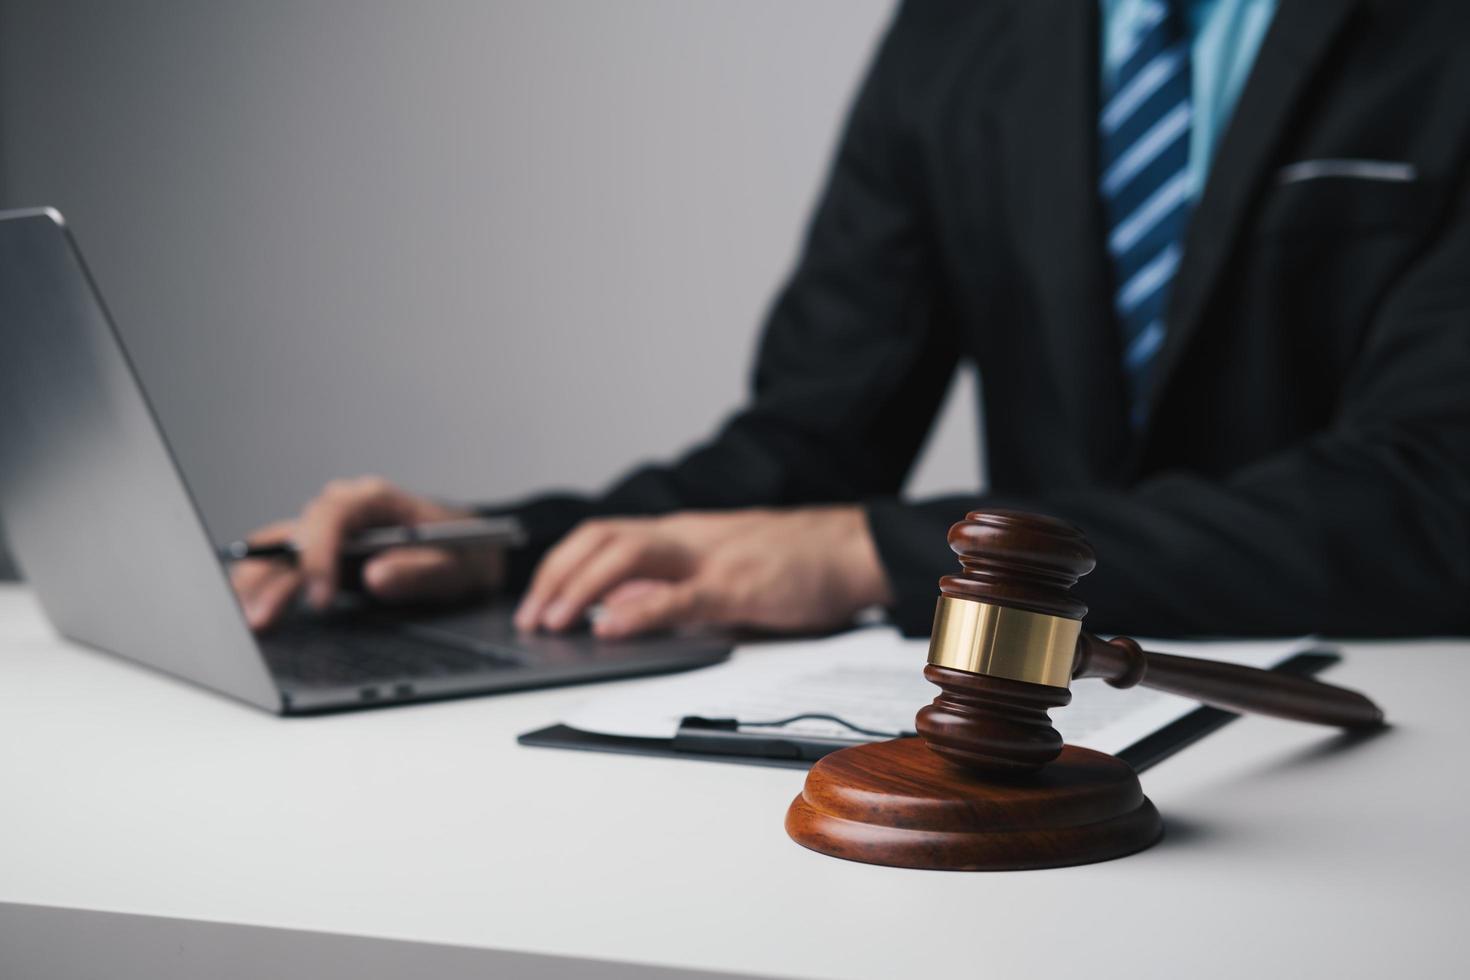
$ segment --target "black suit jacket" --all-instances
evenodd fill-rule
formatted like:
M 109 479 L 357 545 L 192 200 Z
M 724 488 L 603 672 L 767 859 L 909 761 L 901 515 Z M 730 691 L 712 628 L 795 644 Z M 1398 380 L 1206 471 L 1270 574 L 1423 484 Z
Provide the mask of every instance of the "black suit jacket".
M 587 515 L 861 500 L 897 599 L 893 617 L 909 633 L 929 630 L 939 576 L 954 568 L 945 530 L 975 506 L 1011 506 L 1055 514 L 1081 525 L 1098 550 L 1099 569 L 1077 586 L 1095 629 L 1153 634 L 1415 634 L 1465 631 L 1470 621 L 1470 5 L 1461 0 L 1283 0 L 1219 147 L 1186 240 L 1146 430 L 1134 434 L 1126 421 L 1096 178 L 1098 12 L 1092 0 L 913 0 L 899 10 L 855 103 L 801 258 L 765 324 L 750 402 L 710 441 L 671 465 L 641 468 L 599 498 L 549 497 L 513 508 L 531 524 L 534 545 L 517 565 L 523 577 L 539 550 Z M 991 488 L 983 493 L 910 503 L 897 496 L 959 363 L 981 370 Z M 1320 159 L 1408 163 L 1412 180 L 1323 175 L 1283 182 L 1283 166 Z

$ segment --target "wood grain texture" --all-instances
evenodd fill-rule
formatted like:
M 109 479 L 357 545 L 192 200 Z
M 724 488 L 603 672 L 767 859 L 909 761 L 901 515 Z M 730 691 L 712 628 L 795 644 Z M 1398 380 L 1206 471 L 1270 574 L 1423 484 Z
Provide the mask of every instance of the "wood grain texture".
M 1361 693 L 1312 679 L 1252 667 L 1146 651 L 1129 637 L 1117 637 L 1106 642 L 1084 632 L 1080 637 L 1073 678 L 1099 677 L 1119 689 L 1137 685 L 1176 694 L 1227 710 L 1358 730 L 1381 727 L 1386 719 L 1381 709 Z
M 1092 570 L 1096 563 L 1095 553 L 1082 531 L 1066 521 L 1044 515 L 999 509 L 973 511 L 949 529 L 947 539 L 961 566 L 961 572 L 941 578 L 938 586 L 944 595 L 1081 620 L 1088 607 L 1068 592 L 1078 579 Z
M 924 677 L 941 688 L 941 694 L 916 714 L 915 729 L 933 751 L 950 762 L 977 772 L 1016 773 L 1031 771 L 1056 759 L 1064 744 L 1048 717 L 1047 710 L 1069 704 L 1072 695 L 1068 689 L 990 676 L 929 664 L 924 669 Z
M 1163 824 L 1129 766 L 1108 755 L 1072 746 L 1065 747 L 1056 761 L 1035 773 L 1011 779 L 979 775 L 947 763 L 916 737 L 845 749 L 821 759 L 810 772 L 804 790 L 787 811 L 786 830 L 797 843 L 827 855 L 872 864 L 938 870 L 1019 870 L 1094 863 L 1145 849 L 1160 838 Z

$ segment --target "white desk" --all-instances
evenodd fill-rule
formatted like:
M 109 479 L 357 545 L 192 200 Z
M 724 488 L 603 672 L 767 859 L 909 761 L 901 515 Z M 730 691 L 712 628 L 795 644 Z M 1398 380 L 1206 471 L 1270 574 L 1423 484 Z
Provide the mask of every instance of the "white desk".
M 233 977 L 655 976 L 707 971 L 802 977 L 1415 977 L 1463 977 L 1470 954 L 1470 853 L 1464 747 L 1470 739 L 1470 642 L 1352 644 L 1331 678 L 1371 693 L 1386 709 L 1395 729 L 1356 745 L 1309 726 L 1255 719 L 1239 721 L 1143 775 L 1144 787 L 1165 816 L 1169 836 L 1152 850 L 1116 862 L 1060 870 L 992 875 L 904 871 L 841 862 L 800 849 L 783 835 L 783 812 L 804 778 L 800 771 L 518 748 L 515 734 L 554 721 L 588 690 L 567 689 L 308 719 L 281 720 L 124 662 L 56 640 L 21 587 L 0 587 L 0 974 L 7 979 Z

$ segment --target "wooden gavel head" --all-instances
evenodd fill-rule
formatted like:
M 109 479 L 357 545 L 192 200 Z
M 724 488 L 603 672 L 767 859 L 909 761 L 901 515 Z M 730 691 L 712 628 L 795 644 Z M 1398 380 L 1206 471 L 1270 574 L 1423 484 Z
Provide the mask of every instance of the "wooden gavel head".
M 904 867 L 975 871 L 1051 867 L 1111 859 L 1149 847 L 1163 832 L 1159 816 L 1128 763 L 1096 750 L 1063 745 L 1046 712 L 1069 703 L 1072 677 L 1100 678 L 1115 687 L 1148 686 L 1224 708 L 1356 729 L 1382 727 L 1384 713 L 1363 695 L 1314 680 L 1235 664 L 1145 652 L 1130 638 L 1099 639 L 1081 631 L 1086 608 L 1069 590 L 1096 565 L 1093 551 L 1080 529 L 1054 518 L 1008 511 L 975 511 L 950 529 L 948 542 L 960 561 L 961 572 L 943 578 L 925 676 L 942 691 L 915 719 L 919 736 L 847 747 L 817 761 L 787 813 L 786 828 L 792 839 L 813 850 L 847 859 Z
M 1064 744 L 1047 717 L 1048 709 L 1068 704 L 1073 667 L 1087 659 L 1080 623 L 1087 609 L 1068 590 L 1095 565 L 1094 552 L 1079 529 L 1053 518 L 1006 511 L 975 511 L 950 529 L 948 541 L 960 560 L 961 572 L 943 578 L 926 675 L 942 692 L 917 715 L 918 737 L 850 746 L 818 760 L 786 815 L 786 831 L 797 843 L 822 853 L 875 864 L 953 870 L 1004 870 L 1050 867 L 1104 860 L 1141 850 L 1159 838 L 1163 824 L 1129 764 L 1102 753 Z
M 1079 578 L 1095 568 L 1095 554 L 1083 533 L 1072 524 L 1050 517 L 1020 512 L 991 510 L 973 511 L 949 530 L 948 543 L 959 559 L 961 571 L 941 579 L 939 600 L 925 675 L 942 693 L 916 716 L 916 730 L 933 751 L 961 767 L 990 774 L 1029 773 L 1058 757 L 1064 743 L 1046 713 L 1071 701 L 1069 686 L 1086 606 L 1069 593 Z

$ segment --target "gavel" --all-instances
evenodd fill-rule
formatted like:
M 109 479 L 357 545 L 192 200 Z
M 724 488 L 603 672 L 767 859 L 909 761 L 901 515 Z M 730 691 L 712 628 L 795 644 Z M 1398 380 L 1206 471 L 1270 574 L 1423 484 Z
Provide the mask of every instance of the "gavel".
M 1128 636 L 1102 640 L 1080 629 L 1087 607 L 1068 591 L 1097 564 L 1094 551 L 1081 531 L 1069 523 L 1046 516 L 1002 510 L 975 511 L 951 528 L 947 540 L 961 562 L 961 572 L 943 577 L 925 676 L 943 692 L 917 715 L 916 730 L 932 750 L 956 764 L 982 772 L 1032 771 L 1058 757 L 1063 741 L 1048 719 L 1047 710 L 1069 704 L 1071 679 L 1101 678 L 1116 689 L 1142 685 L 1229 710 L 1352 729 L 1376 728 L 1384 723 L 1383 711 L 1359 693 L 1314 680 L 1251 667 L 1145 651 Z
M 1004 870 L 1051 867 L 1111 859 L 1144 849 L 1161 837 L 1163 823 L 1127 763 L 1099 752 L 1063 744 L 1046 713 L 1069 703 L 1072 679 L 1097 677 L 1120 689 L 1140 684 L 1227 709 L 1358 730 L 1382 727 L 1384 713 L 1364 695 L 1317 681 L 1244 666 L 1144 651 L 1128 636 L 1102 640 L 1080 628 L 1087 609 L 1069 590 L 1097 564 L 1094 551 L 1079 528 L 1055 518 L 1012 511 L 973 511 L 948 531 L 962 570 L 942 578 L 925 675 L 941 692 L 915 719 L 918 736 L 846 748 L 817 761 L 787 814 L 788 835 L 807 848 L 846 859 L 897 866 L 953 870 Z

